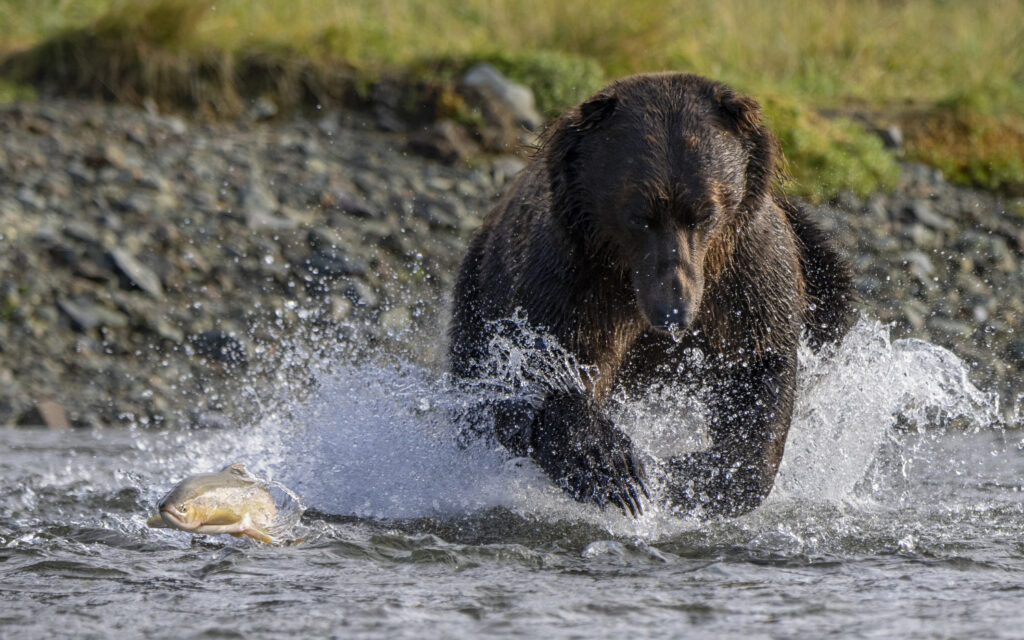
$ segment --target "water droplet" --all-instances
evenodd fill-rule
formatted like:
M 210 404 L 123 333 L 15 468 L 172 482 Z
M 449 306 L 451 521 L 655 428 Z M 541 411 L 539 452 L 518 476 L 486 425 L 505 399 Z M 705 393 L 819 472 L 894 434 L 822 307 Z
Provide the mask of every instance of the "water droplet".
M 680 343 L 686 335 L 686 331 L 678 324 L 673 323 L 668 326 L 668 332 L 675 343 Z

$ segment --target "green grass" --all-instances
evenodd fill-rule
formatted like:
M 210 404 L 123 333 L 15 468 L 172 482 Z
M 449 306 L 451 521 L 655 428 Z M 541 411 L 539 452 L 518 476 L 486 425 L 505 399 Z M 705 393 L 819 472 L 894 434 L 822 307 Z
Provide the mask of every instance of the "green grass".
M 804 196 L 813 201 L 823 200 L 842 190 L 848 190 L 862 196 L 874 190 L 885 190 L 895 187 L 899 174 L 898 163 L 893 154 L 885 150 L 880 138 L 865 131 L 863 126 L 844 118 L 827 119 L 794 99 L 771 96 L 761 99 L 767 122 L 776 133 L 789 161 L 788 171 L 791 182 L 786 185 L 788 191 Z
M 906 129 L 910 133 L 908 153 L 912 158 L 939 168 L 946 175 L 958 181 L 978 185 L 985 188 L 1007 190 L 1019 195 L 1024 195 L 1024 116 L 1010 110 L 994 107 L 985 101 L 990 97 L 984 94 L 962 94 L 948 99 L 912 118 L 906 118 Z
M 714 77 L 762 99 L 789 157 L 797 190 L 819 198 L 846 188 L 857 191 L 892 184 L 893 162 L 857 123 L 818 117 L 814 110 L 860 110 L 906 124 L 909 156 L 941 167 L 950 177 L 997 188 L 1024 184 L 1018 146 L 999 144 L 1024 116 L 1024 0 L 956 2 L 949 0 L 835 0 L 831 2 L 736 0 L 413 0 L 134 0 L 0 0 L 0 55 L 39 45 L 6 75 L 34 85 L 47 78 L 67 87 L 105 85 L 115 97 L 131 100 L 144 96 L 227 114 L 238 108 L 254 77 L 262 78 L 260 90 L 320 97 L 330 94 L 341 70 L 348 70 L 359 84 L 394 70 L 456 71 L 484 59 L 535 90 L 540 107 L 550 115 L 577 101 L 611 78 L 635 72 L 666 69 L 688 70 Z M 953 134 L 944 131 L 953 118 Z
M 34 100 L 36 96 L 36 92 L 34 88 L 20 83 L 10 81 L 0 78 L 0 103 L 30 100 Z

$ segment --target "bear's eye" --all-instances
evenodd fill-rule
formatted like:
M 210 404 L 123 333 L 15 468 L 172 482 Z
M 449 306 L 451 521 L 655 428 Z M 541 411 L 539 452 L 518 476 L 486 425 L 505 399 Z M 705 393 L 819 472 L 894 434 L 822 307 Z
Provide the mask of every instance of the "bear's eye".
M 631 220 L 634 225 L 646 229 L 655 226 L 656 221 L 653 215 L 649 211 L 643 210 L 634 210 L 631 216 Z
M 713 219 L 715 212 L 715 207 L 709 204 L 696 207 L 691 211 L 690 220 L 691 224 L 698 226 L 706 224 Z

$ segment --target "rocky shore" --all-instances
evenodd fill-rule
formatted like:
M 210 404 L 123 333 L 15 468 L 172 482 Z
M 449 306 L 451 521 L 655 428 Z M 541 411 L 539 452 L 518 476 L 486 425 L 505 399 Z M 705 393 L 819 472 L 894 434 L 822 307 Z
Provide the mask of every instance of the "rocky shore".
M 308 358 L 327 357 L 327 345 L 346 343 L 375 349 L 390 342 L 406 347 L 417 361 L 436 364 L 442 361 L 446 297 L 470 232 L 523 162 L 513 155 L 486 156 L 451 166 L 422 154 L 458 159 L 461 153 L 442 153 L 448 124 L 433 125 L 434 138 L 382 129 L 379 117 L 346 111 L 209 125 L 141 109 L 88 102 L 51 101 L 0 106 L 0 424 L 218 426 L 237 414 L 238 385 L 282 375 L 281 345 L 302 336 Z M 896 336 L 916 336 L 951 348 L 971 364 L 978 384 L 998 391 L 1008 409 L 1024 391 L 1024 220 L 1017 201 L 946 183 L 935 170 L 907 164 L 897 190 L 860 199 L 844 193 L 818 211 L 853 265 L 865 312 L 895 326 Z

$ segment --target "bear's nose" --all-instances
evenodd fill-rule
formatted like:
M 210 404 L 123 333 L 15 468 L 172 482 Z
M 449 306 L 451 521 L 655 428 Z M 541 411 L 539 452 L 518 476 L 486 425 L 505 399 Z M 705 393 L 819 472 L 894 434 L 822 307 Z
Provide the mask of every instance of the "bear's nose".
M 667 329 L 673 325 L 684 329 L 688 328 L 692 325 L 695 315 L 694 309 L 693 305 L 686 304 L 679 301 L 666 305 L 659 305 L 654 314 L 654 317 L 650 319 L 655 326 L 660 329 Z

